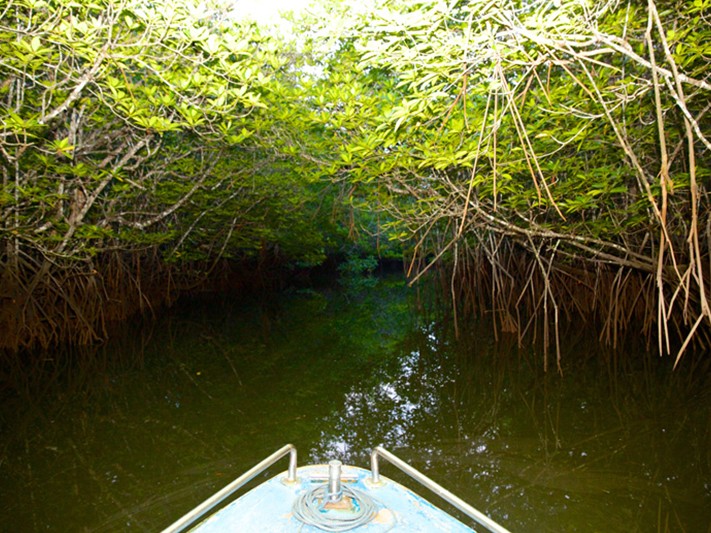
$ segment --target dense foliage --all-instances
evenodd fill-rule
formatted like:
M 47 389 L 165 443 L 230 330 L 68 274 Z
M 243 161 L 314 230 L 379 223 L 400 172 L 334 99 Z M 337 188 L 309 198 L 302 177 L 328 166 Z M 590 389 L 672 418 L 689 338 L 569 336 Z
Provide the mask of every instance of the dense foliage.
M 541 318 L 545 343 L 558 334 L 559 314 L 598 320 L 604 337 L 613 342 L 627 329 L 657 338 L 660 353 L 683 348 L 692 338 L 708 346 L 711 223 L 707 187 L 710 174 L 709 67 L 709 2 L 601 2 L 573 1 L 473 2 L 389 2 L 354 21 L 351 32 L 363 83 L 376 74 L 389 82 L 381 96 L 384 108 L 376 123 L 344 150 L 354 155 L 350 178 L 378 199 L 389 194 L 386 205 L 395 234 L 414 242 L 413 261 L 427 261 L 424 271 L 442 257 L 452 265 L 452 296 L 480 300 L 479 291 L 491 295 L 480 307 L 493 310 L 504 330 L 528 331 L 530 314 Z
M 100 337 L 95 326 L 105 313 L 109 300 L 130 300 L 126 310 L 145 303 L 144 286 L 167 283 L 166 273 L 143 283 L 139 268 L 161 269 L 160 265 L 252 256 L 284 248 L 292 260 L 322 261 L 326 231 L 313 206 L 321 201 L 310 177 L 297 163 L 289 164 L 275 149 L 270 136 L 284 81 L 280 76 L 293 69 L 293 60 L 253 24 L 236 24 L 227 8 L 200 2 L 151 3 L 107 0 L 92 2 L 30 0 L 3 2 L 0 47 L 2 139 L 2 189 L 0 193 L 2 257 L 2 327 L 17 334 L 5 336 L 5 343 L 55 342 L 68 330 L 76 329 L 80 343 Z
M 414 279 L 434 265 L 450 265 L 452 297 L 492 309 L 502 330 L 530 331 L 532 317 L 540 317 L 546 343 L 556 335 L 560 315 L 598 320 L 608 341 L 637 324 L 664 352 L 708 344 L 711 227 L 708 192 L 711 152 L 709 110 L 710 0 L 676 1 L 421 1 L 323 2 L 294 22 L 293 35 L 279 34 L 238 18 L 231 4 L 180 0 L 163 4 L 125 1 L 16 0 L 1 2 L 0 50 L 3 183 L 0 191 L 2 267 L 0 323 L 17 331 L 41 326 L 54 332 L 69 327 L 55 322 L 57 311 L 90 327 L 106 304 L 109 265 L 115 265 L 142 301 L 137 271 L 149 256 L 152 263 L 205 275 L 219 258 L 279 256 L 293 263 L 316 264 L 333 252 L 394 254 L 403 242 Z

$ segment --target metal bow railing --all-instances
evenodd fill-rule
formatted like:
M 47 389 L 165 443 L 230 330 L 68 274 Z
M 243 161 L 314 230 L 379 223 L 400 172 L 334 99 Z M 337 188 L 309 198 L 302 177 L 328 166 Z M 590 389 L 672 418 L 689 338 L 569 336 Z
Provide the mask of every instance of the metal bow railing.
M 291 444 L 287 444 L 243 474 L 221 490 L 203 502 L 162 531 L 162 533 L 177 533 L 183 531 L 195 523 L 205 514 L 214 508 L 252 479 L 288 454 L 290 457 L 287 477 L 286 482 L 296 482 L 297 458 L 297 452 L 295 446 Z
M 485 527 L 493 533 L 510 533 L 507 529 L 497 523 L 422 473 L 384 448 L 379 446 L 374 448 L 371 454 L 371 470 L 372 474 L 371 483 L 376 486 L 381 483 L 379 471 L 379 466 L 378 457 L 382 457 L 406 474 L 451 504 L 471 518 L 479 524 Z

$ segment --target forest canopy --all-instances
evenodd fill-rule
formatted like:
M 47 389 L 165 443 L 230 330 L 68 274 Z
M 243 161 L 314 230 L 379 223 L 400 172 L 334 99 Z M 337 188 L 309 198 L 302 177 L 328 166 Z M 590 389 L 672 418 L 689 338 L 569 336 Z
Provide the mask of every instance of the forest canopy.
M 288 265 L 316 265 L 333 254 L 404 255 L 412 281 L 434 268 L 446 275 L 446 289 L 458 314 L 489 312 L 498 331 L 543 334 L 544 344 L 554 346 L 563 319 L 596 323 L 602 339 L 615 345 L 625 334 L 642 335 L 661 353 L 673 353 L 677 360 L 688 347 L 709 348 L 711 223 L 708 192 L 711 152 L 711 0 L 505 1 L 323 0 L 291 19 L 291 34 L 238 16 L 239 3 L 225 1 L 7 0 L 0 2 L 0 112 L 2 141 L 0 328 L 13 332 L 3 343 L 11 349 L 62 342 L 91 342 L 105 336 L 104 323 L 165 299 L 174 290 L 206 280 L 227 262 L 276 260 Z

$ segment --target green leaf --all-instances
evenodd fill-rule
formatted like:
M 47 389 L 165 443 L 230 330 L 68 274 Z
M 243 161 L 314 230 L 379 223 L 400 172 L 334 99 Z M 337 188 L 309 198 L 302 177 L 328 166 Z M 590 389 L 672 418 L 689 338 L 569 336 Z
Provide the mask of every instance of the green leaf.
M 32 38 L 30 45 L 30 49 L 34 52 L 36 53 L 40 51 L 42 47 L 42 43 L 40 37 L 36 36 Z

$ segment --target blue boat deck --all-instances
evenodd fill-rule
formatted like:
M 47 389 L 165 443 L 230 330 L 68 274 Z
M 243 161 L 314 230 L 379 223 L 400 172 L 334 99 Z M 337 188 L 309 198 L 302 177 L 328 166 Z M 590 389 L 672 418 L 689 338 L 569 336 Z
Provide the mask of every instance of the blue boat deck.
M 192 531 L 203 533 L 223 533 L 227 531 L 277 533 L 288 532 L 321 533 L 325 530 L 302 522 L 294 514 L 294 503 L 301 496 L 328 481 L 328 465 L 311 465 L 297 468 L 297 481 L 289 482 L 285 472 L 261 484 L 197 525 Z M 344 487 L 355 489 L 371 498 L 375 505 L 374 516 L 368 523 L 346 530 L 361 533 L 408 532 L 436 532 L 466 533 L 474 530 L 405 487 L 382 476 L 379 483 L 372 483 L 370 470 L 344 465 L 342 469 L 341 477 Z M 340 509 L 325 509 L 321 511 L 325 516 L 331 513 L 342 515 L 349 512 L 348 505 Z

